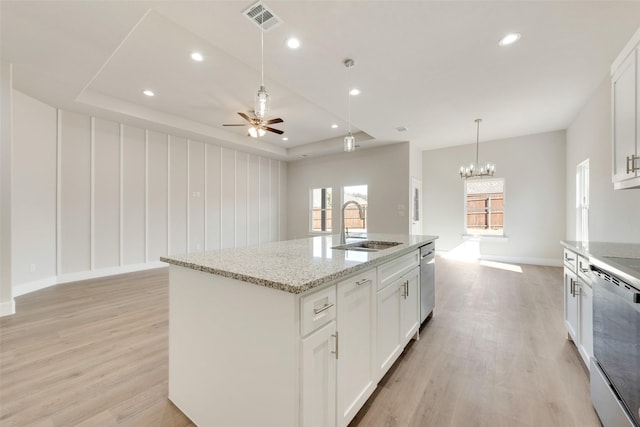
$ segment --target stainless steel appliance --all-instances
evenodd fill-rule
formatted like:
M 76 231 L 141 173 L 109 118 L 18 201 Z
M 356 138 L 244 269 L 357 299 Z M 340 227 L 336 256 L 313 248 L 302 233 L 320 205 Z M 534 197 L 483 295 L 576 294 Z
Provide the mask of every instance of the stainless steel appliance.
M 420 248 L 420 313 L 421 323 L 432 314 L 435 306 L 435 242 L 430 242 Z
M 634 269 L 636 264 L 640 267 L 640 259 L 610 258 L 606 263 L 592 260 L 590 268 L 593 285 L 593 321 L 594 357 L 591 361 L 590 377 L 592 402 L 604 427 L 640 427 L 640 280 L 624 272 Z

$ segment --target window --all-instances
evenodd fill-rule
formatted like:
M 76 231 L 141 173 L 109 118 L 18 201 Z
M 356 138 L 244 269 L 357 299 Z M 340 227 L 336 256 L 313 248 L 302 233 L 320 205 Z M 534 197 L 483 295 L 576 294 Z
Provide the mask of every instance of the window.
M 318 188 L 311 190 L 311 232 L 318 233 L 323 233 L 325 232 L 330 233 L 332 230 L 331 226 L 332 216 L 332 188 Z
M 589 200 L 589 161 L 588 159 L 577 165 L 576 182 L 576 241 L 588 242 L 589 239 L 588 234 Z
M 363 218 L 360 217 L 360 210 L 356 204 L 352 203 L 345 207 L 345 225 L 351 235 L 356 234 L 366 234 L 367 230 L 367 219 L 368 197 L 368 185 L 358 185 L 356 186 L 347 186 L 343 187 L 343 203 L 353 201 L 359 204 L 363 212 Z
M 466 234 L 475 235 L 504 236 L 504 179 L 483 179 L 481 180 L 469 180 L 465 182 L 465 222 Z

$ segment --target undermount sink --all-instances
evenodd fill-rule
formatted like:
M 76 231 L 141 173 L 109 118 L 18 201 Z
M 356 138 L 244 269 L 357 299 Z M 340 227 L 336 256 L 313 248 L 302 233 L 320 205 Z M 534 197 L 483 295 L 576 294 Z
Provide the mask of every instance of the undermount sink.
M 399 242 L 375 241 L 369 241 L 365 241 L 347 244 L 332 247 L 332 249 L 345 250 L 363 251 L 374 252 L 387 249 L 402 244 Z

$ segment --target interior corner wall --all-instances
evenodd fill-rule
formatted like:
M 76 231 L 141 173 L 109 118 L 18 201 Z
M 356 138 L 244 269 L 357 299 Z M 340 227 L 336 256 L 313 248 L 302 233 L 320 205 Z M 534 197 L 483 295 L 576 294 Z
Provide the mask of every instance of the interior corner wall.
M 565 131 L 558 131 L 480 143 L 480 158 L 496 163 L 496 177 L 505 178 L 505 230 L 506 240 L 501 241 L 481 240 L 479 248 L 481 258 L 545 265 L 555 265 L 560 262 L 562 250 L 559 243 L 565 236 Z M 436 244 L 439 250 L 450 251 L 463 244 L 464 224 L 464 182 L 458 174 L 460 165 L 475 158 L 475 144 L 423 151 L 423 228 L 425 234 L 441 236 Z
M 410 159 L 409 142 L 358 150 L 351 153 L 341 153 L 290 162 L 287 169 L 288 199 L 288 222 L 287 235 L 289 239 L 309 237 L 310 233 L 310 189 L 326 187 L 333 189 L 333 204 L 332 229 L 334 234 L 339 234 L 341 203 L 340 197 L 334 196 L 340 194 L 343 186 L 368 184 L 368 231 L 380 233 L 396 233 L 407 234 L 409 230 L 409 200 L 410 188 L 409 165 Z
M 279 212 L 286 203 L 287 164 L 282 161 L 204 143 L 177 136 L 58 109 L 15 90 L 13 90 L 13 125 L 12 212 L 11 291 L 16 296 L 58 283 L 120 273 L 163 265 L 157 261 L 161 256 L 229 247 L 237 247 L 283 239 L 286 231 Z
M 0 164 L 0 316 L 15 314 L 15 306 L 11 278 L 11 255 L 12 234 L 11 225 L 12 187 L 11 183 L 12 179 L 12 65 L 3 61 L 0 65 Z
M 614 190 L 612 182 L 611 96 L 610 77 L 606 77 L 567 129 L 566 184 L 566 240 L 576 240 L 576 166 L 583 161 L 589 158 L 589 240 L 628 243 L 640 243 L 640 226 L 638 226 L 640 214 L 640 189 Z

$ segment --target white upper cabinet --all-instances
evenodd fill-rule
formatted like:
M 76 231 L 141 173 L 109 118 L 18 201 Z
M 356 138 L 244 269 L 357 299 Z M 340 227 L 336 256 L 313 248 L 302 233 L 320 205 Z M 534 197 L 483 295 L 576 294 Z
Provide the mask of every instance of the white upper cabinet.
M 638 72 L 638 45 L 640 41 L 640 29 L 624 48 L 611 67 L 612 83 L 612 177 L 615 189 L 640 188 L 640 139 L 638 134 L 640 121 L 640 109 L 638 103 L 638 89 L 640 85 L 640 76 Z

